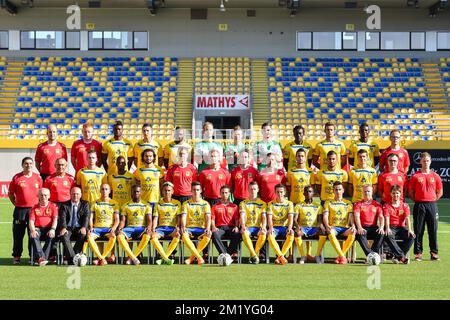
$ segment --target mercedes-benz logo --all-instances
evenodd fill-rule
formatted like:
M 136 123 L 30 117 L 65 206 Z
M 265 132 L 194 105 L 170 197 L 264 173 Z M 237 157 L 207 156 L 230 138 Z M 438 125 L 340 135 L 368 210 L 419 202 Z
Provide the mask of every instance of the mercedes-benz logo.
M 421 152 L 416 152 L 415 154 L 414 152 L 413 158 L 413 162 L 416 164 L 420 164 L 421 154 Z

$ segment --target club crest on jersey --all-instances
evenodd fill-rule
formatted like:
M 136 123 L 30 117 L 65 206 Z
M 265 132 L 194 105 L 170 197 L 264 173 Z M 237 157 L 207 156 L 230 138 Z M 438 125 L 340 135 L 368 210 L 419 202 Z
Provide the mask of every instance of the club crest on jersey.
M 55 151 L 56 154 L 61 154 L 61 150 L 57 149 Z
M 402 210 L 399 210 L 399 215 L 403 215 L 404 214 L 404 210 L 400 209 Z
M 211 174 L 207 174 L 206 178 L 207 180 L 211 180 L 212 177 Z
M 37 183 L 35 183 L 35 188 L 38 189 L 39 188 L 39 184 Z M 25 186 L 24 184 L 23 186 Z
M 398 177 L 398 181 L 400 182 L 404 182 L 403 181 L 402 177 Z
M 434 183 L 435 181 L 434 177 L 431 177 L 430 180 L 431 183 Z
M 236 176 L 237 179 L 242 179 L 243 177 L 241 173 L 237 173 Z
M 398 154 L 399 158 L 403 158 L 404 154 L 403 156 L 403 153 L 400 153 Z
M 223 174 L 219 174 L 218 177 L 221 181 L 224 177 Z
M 373 214 L 374 212 L 375 214 L 377 210 L 374 206 L 372 209 Z
M 418 182 L 421 183 L 425 182 L 424 181 L 424 178 L 420 177 L 419 179 L 418 177 Z
M 189 171 L 187 171 L 186 174 L 187 177 L 191 176 L 191 172 Z M 179 176 L 179 175 L 180 174 L 176 175 Z
M 232 208 L 228 208 L 228 210 L 227 208 L 228 214 L 232 214 L 233 213 L 233 209 Z
M 281 176 L 277 175 L 276 176 L 276 180 L 281 180 Z
M 63 184 L 64 186 L 68 186 L 68 182 L 66 181 L 64 181 Z M 56 182 L 54 182 L 54 185 L 56 185 Z

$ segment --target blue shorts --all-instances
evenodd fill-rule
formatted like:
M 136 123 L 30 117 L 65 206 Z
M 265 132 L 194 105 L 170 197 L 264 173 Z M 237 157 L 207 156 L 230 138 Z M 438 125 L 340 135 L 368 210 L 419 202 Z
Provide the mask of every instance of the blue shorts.
M 186 228 L 187 232 L 192 235 L 195 236 L 199 236 L 205 233 L 205 228 L 202 228 L 196 227 L 194 228 Z
M 129 239 L 130 238 L 137 239 L 141 238 L 141 236 L 145 230 L 145 227 L 126 227 L 122 229 L 122 233 Z
M 250 234 L 250 236 L 252 236 L 257 237 L 260 230 L 260 228 L 258 227 L 248 227 L 247 229 Z
M 280 226 L 277 226 L 273 227 L 273 228 L 275 236 L 276 237 L 281 236 L 285 237 L 287 232 L 287 227 Z
M 313 236 L 317 234 L 319 230 L 319 228 L 315 227 L 301 227 L 301 231 L 303 232 L 306 237 L 310 237 Z
M 169 236 L 173 233 L 176 228 L 175 227 L 167 226 L 161 226 L 163 227 L 158 227 L 156 228 L 156 232 L 164 237 L 168 237 Z
M 93 228 L 92 233 L 97 236 L 100 237 L 102 237 L 109 233 L 110 233 L 111 228 Z
M 337 235 L 340 235 L 344 233 L 348 230 L 348 228 L 342 227 L 333 227 L 335 226 L 331 227 L 335 230 Z

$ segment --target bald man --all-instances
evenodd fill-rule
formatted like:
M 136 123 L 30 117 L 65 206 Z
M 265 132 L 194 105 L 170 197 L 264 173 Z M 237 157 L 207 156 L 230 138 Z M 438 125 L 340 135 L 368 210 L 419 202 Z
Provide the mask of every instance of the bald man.
M 67 160 L 63 158 L 60 158 L 55 161 L 56 172 L 45 179 L 44 187 L 50 190 L 50 201 L 56 204 L 60 208 L 63 203 L 70 200 L 70 192 L 72 188 L 76 186 L 74 177 L 65 171 L 67 171 L 68 164 Z

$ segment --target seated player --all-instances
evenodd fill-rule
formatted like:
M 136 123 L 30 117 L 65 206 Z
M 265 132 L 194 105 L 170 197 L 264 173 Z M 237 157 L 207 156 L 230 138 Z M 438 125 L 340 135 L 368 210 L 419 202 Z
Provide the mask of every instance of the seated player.
M 202 188 L 200 182 L 192 182 L 192 198 L 189 200 L 183 203 L 181 212 L 181 226 L 182 240 L 190 250 L 192 254 L 185 262 L 185 264 L 193 264 L 195 257 L 199 265 L 203 264 L 204 260 L 199 252 L 206 248 L 211 238 L 211 211 L 209 203 L 201 198 Z M 199 241 L 196 249 L 190 238 L 195 236 Z
M 98 259 L 94 260 L 92 264 L 101 266 L 105 265 L 109 262 L 111 263 L 115 262 L 115 256 L 111 255 L 109 261 L 106 260 L 107 255 L 111 252 L 114 247 L 116 240 L 116 231 L 119 224 L 119 211 L 120 211 L 118 202 L 109 197 L 111 190 L 110 186 L 107 184 L 102 184 L 100 190 L 101 196 L 91 208 L 90 223 L 91 228 L 87 238 L 88 242 Z M 107 238 L 108 241 L 102 253 L 101 253 L 95 240 L 99 238 Z
M 311 186 L 306 186 L 303 191 L 304 197 L 304 202 L 297 204 L 294 209 L 295 211 L 294 221 L 295 229 L 295 242 L 301 254 L 300 264 L 304 264 L 307 260 L 308 256 L 302 246 L 302 238 L 306 237 L 307 238 L 317 236 L 320 234 L 325 234 L 325 228 L 322 223 L 322 212 L 323 210 L 321 205 L 313 202 L 314 192 L 314 188 Z M 319 250 L 315 256 L 320 256 L 321 252 Z
M 267 220 L 266 214 L 267 206 L 265 202 L 258 198 L 259 187 L 256 181 L 249 182 L 249 199 L 245 200 L 240 203 L 240 217 L 241 233 L 243 241 L 250 253 L 250 263 L 257 264 L 259 263 L 259 259 L 258 255 L 266 240 L 267 228 L 266 230 Z M 258 238 L 254 249 L 251 237 L 256 237 Z
M 362 187 L 363 198 L 364 199 L 354 204 L 354 219 L 357 230 L 356 239 L 358 241 L 366 256 L 370 253 L 373 252 L 380 254 L 381 245 L 383 241 L 384 229 L 384 220 L 382 206 L 378 202 L 373 199 L 373 186 L 369 184 Z M 372 248 L 369 248 L 368 239 L 373 240 Z
M 344 191 L 344 187 L 342 183 L 338 181 L 333 183 L 334 200 L 328 200 L 325 202 L 323 214 L 323 220 L 328 238 L 338 255 L 337 259 L 335 261 L 336 264 L 346 264 L 347 262 L 345 255 L 354 242 L 356 230 L 354 225 L 353 216 L 353 206 L 351 202 L 343 198 Z M 324 244 L 325 244 L 327 236 L 319 236 L 318 251 L 316 252 L 321 252 Z M 344 243 L 342 250 L 337 239 L 338 235 L 346 236 L 347 238 Z M 321 263 L 323 262 L 318 260 L 316 256 L 316 263 Z
M 384 240 L 388 245 L 394 256 L 393 261 L 395 263 L 409 264 L 409 258 L 407 258 L 407 254 L 414 241 L 415 235 L 411 225 L 409 205 L 401 200 L 402 194 L 402 187 L 395 185 L 391 187 L 391 201 L 383 205 L 383 211 L 385 219 L 385 236 Z M 401 245 L 397 244 L 396 240 L 402 240 Z
M 181 204 L 178 200 L 172 199 L 174 188 L 173 184 L 170 182 L 165 182 L 162 187 L 162 194 L 163 196 L 156 205 L 153 212 L 152 235 L 151 243 L 158 252 L 162 259 L 157 259 L 156 264 L 172 264 L 173 260 L 169 263 L 170 257 L 180 241 L 180 234 L 178 226 L 179 224 L 179 217 L 181 213 Z M 167 238 L 171 238 L 172 240 L 166 252 L 159 241 L 161 237 Z
M 141 200 L 141 187 L 135 184 L 132 188 L 132 200 L 125 204 L 121 209 L 121 218 L 117 240 L 127 254 L 129 258 L 126 263 L 129 264 L 139 265 L 140 261 L 137 257 L 147 245 L 150 239 L 152 223 L 151 219 L 152 211 L 151 206 Z M 133 253 L 127 241 L 134 239 L 138 239 L 142 238 L 135 252 Z
M 276 253 L 277 257 L 274 263 L 283 265 L 288 263 L 287 259 L 284 257 L 292 245 L 294 240 L 293 224 L 294 210 L 293 203 L 285 198 L 286 192 L 285 186 L 281 184 L 277 184 L 275 187 L 276 199 L 272 201 L 268 204 L 267 214 L 268 222 L 268 239 L 269 243 Z M 277 237 L 285 237 L 286 239 L 281 250 L 276 240 Z

